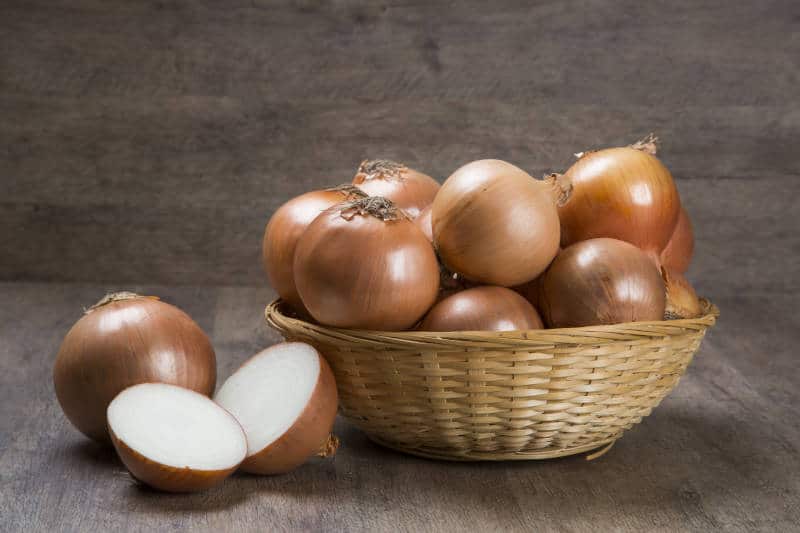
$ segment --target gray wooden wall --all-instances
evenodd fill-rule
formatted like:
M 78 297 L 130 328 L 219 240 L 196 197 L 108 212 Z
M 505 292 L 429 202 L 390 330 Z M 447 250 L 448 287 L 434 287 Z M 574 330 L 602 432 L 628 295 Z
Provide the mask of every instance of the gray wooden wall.
M 797 217 L 800 212 L 800 97 L 800 4 L 795 0 L 483 2 L 211 1 L 3 0 L 0 4 L 0 279 L 179 284 L 264 285 L 259 259 L 260 234 L 269 215 L 286 199 L 309 189 L 348 180 L 361 158 L 393 157 L 442 179 L 459 165 L 475 158 L 494 157 L 508 160 L 536 174 L 565 168 L 575 150 L 627 142 L 653 130 L 663 138 L 663 159 L 673 171 L 698 232 L 697 260 L 691 271 L 701 293 L 751 291 L 773 293 L 798 290 L 800 276 L 786 276 L 785 263 L 800 258 Z

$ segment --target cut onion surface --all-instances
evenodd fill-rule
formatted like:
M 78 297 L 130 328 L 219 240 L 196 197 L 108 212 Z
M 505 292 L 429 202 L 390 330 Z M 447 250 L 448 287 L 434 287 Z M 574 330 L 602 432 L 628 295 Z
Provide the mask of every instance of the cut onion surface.
M 331 432 L 337 411 L 338 399 L 334 377 L 328 364 L 312 346 L 302 343 L 290 342 L 275 345 L 253 356 L 222 385 L 215 398 L 217 402 L 235 416 L 244 429 L 247 438 L 248 454 L 241 467 L 244 471 L 257 474 L 277 474 L 287 472 L 302 464 L 314 454 L 329 456 L 335 451 L 336 441 Z
M 191 492 L 208 488 L 222 481 L 233 472 L 246 457 L 247 449 L 246 438 L 242 428 L 233 416 L 207 397 L 193 391 L 172 385 L 160 383 L 146 383 L 126 388 L 110 403 L 107 413 L 109 433 L 119 456 L 134 478 L 156 489 L 172 492 Z

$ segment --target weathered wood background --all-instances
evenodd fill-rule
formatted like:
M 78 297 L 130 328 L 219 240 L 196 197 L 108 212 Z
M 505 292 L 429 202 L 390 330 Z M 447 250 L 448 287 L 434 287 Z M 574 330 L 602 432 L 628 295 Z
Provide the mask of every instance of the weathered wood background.
M 0 0 L 0 530 L 300 529 L 305 530 L 737 530 L 796 531 L 800 520 L 799 321 L 800 258 L 800 4 L 795 0 L 482 2 L 228 1 Z M 568 166 L 574 151 L 629 142 L 651 131 L 662 136 L 662 158 L 673 171 L 697 230 L 697 254 L 690 273 L 700 293 L 715 299 L 724 314 L 685 379 L 670 398 L 601 460 L 588 465 L 579 458 L 533 464 L 457 465 L 420 460 L 382 450 L 340 421 L 343 447 L 338 459 L 277 478 L 234 477 L 214 492 L 186 497 L 157 495 L 131 486 L 112 454 L 87 444 L 63 419 L 53 394 L 49 371 L 60 340 L 81 311 L 111 287 L 156 292 L 190 312 L 213 337 L 223 378 L 249 354 L 278 338 L 261 323 L 262 306 L 272 297 L 259 263 L 260 236 L 268 216 L 285 200 L 307 190 L 348 180 L 363 157 L 393 157 L 442 179 L 461 164 L 483 156 L 509 160 L 536 175 Z

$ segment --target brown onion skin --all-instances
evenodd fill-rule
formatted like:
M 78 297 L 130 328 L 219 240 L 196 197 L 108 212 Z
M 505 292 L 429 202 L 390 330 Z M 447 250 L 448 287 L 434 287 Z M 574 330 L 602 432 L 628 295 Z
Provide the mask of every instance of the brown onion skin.
M 563 248 L 591 238 L 606 237 L 622 240 L 633 244 L 657 257 L 667 244 L 678 220 L 680 205 L 679 195 L 670 172 L 655 156 L 631 147 L 620 147 L 586 153 L 568 169 L 564 176 L 572 187 L 570 198 L 559 209 L 561 224 L 561 241 Z
M 217 485 L 223 481 L 239 468 L 239 464 L 227 469 L 213 470 L 192 469 L 187 467 L 179 468 L 154 461 L 136 451 L 130 447 L 108 427 L 108 432 L 112 443 L 120 459 L 133 478 L 139 482 L 161 491 L 177 493 L 195 492 L 205 490 Z
M 188 315 L 176 307 L 153 298 L 137 296 L 132 298 L 115 301 L 90 309 L 72 328 L 63 340 L 56 359 L 53 376 L 56 395 L 65 414 L 72 424 L 89 438 L 102 442 L 109 440 L 106 422 L 106 409 L 117 394 L 129 386 L 149 382 L 163 382 L 187 388 L 207 396 L 213 393 L 216 382 L 216 360 L 213 348 L 206 334 Z
M 454 172 L 444 183 L 432 206 L 432 223 L 435 246 L 444 264 L 451 270 L 479 283 L 509 287 L 522 284 L 535 278 L 547 267 L 558 251 L 560 234 L 558 214 L 552 187 L 544 182 L 533 178 L 521 169 L 507 162 L 496 160 L 478 160 L 463 166 Z
M 440 187 L 439 183 L 431 177 L 397 162 L 386 160 L 368 160 L 362 162 L 352 182 L 356 186 L 370 196 L 387 198 L 404 211 L 412 218 L 416 218 L 425 207 L 431 204 Z
M 673 319 L 687 319 L 699 317 L 702 313 L 702 305 L 693 287 L 681 273 L 662 267 L 662 275 L 666 289 L 666 304 L 664 318 L 668 320 Z
M 437 303 L 428 313 L 418 328 L 422 331 L 448 332 L 453 331 L 509 331 L 541 329 L 543 324 L 536 309 L 524 298 L 511 289 L 495 286 L 480 286 L 454 293 Z
M 414 221 L 417 226 L 423 233 L 430 242 L 433 242 L 432 216 L 432 204 L 426 207 L 420 212 L 418 217 Z
M 343 211 L 348 204 L 342 204 L 324 212 L 309 227 L 298 242 L 294 263 L 294 273 L 298 291 L 306 308 L 314 319 L 323 324 L 336 327 L 391 331 L 405 330 L 413 326 L 434 303 L 439 289 L 439 267 L 432 245 L 410 219 L 401 216 L 395 220 L 383 220 L 370 214 L 356 214 L 348 219 Z
M 673 272 L 684 273 L 688 270 L 693 254 L 694 248 L 694 236 L 691 221 L 685 209 L 681 208 L 678 220 L 674 230 L 668 243 L 661 254 L 661 264 Z
M 279 438 L 264 448 L 245 459 L 241 466 L 242 471 L 254 474 L 271 475 L 287 473 L 306 462 L 310 457 L 323 451 L 332 431 L 338 408 L 338 396 L 335 379 L 330 366 L 320 354 L 320 373 L 315 388 L 305 408 L 290 428 Z
M 587 326 L 642 321 L 657 321 L 663 319 L 665 308 L 665 288 L 658 268 L 649 255 L 630 243 L 610 238 L 600 238 L 582 241 L 566 248 L 557 256 L 542 278 L 539 292 L 540 310 L 547 326 L 557 328 Z
M 351 197 L 353 193 L 338 189 L 312 191 L 291 199 L 280 207 L 273 215 L 266 226 L 262 242 L 262 263 L 271 285 L 281 298 L 302 315 L 306 314 L 294 282 L 293 269 L 293 259 L 298 239 L 313 220 L 325 210 Z

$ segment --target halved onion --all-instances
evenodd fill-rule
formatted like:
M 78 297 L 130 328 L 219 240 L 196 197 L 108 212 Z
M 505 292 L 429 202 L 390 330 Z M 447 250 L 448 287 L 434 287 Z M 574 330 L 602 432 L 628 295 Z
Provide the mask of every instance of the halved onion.
M 219 483 L 236 470 L 247 454 L 247 442 L 242 428 L 233 416 L 204 395 L 177 386 L 160 383 L 145 383 L 125 389 L 109 404 L 107 414 L 109 431 L 113 443 L 121 460 L 134 478 L 156 489 L 172 492 L 190 492 L 209 488 Z
M 282 343 L 266 349 L 252 357 L 224 383 L 214 399 L 237 418 L 244 429 L 247 439 L 247 457 L 241 467 L 243 471 L 259 474 L 276 474 L 288 472 L 307 461 L 314 454 L 328 456 L 334 454 L 337 442 L 331 433 L 338 405 L 335 379 L 327 363 L 312 346 L 302 343 Z
M 368 195 L 375 197 L 383 197 L 391 201 L 399 208 L 403 210 L 412 218 L 416 218 L 422 209 L 431 204 L 440 187 L 439 183 L 429 176 L 410 168 L 403 164 L 388 160 L 366 160 L 361 163 L 352 183 Z
M 427 314 L 418 328 L 423 331 L 507 331 L 541 329 L 543 325 L 538 313 L 530 303 L 517 293 L 507 288 L 495 286 L 482 286 L 459 291 L 438 302 Z

